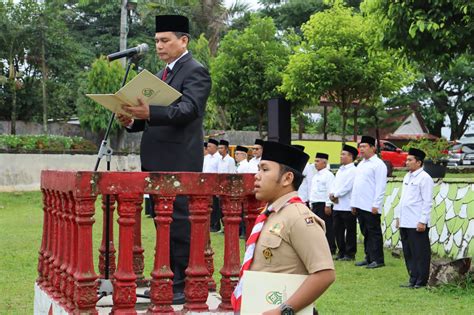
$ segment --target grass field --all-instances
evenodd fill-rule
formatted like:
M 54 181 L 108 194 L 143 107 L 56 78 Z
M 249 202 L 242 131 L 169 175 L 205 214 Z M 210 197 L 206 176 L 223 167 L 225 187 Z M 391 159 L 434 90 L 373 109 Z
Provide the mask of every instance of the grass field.
M 388 251 L 385 255 L 387 267 L 374 270 L 356 267 L 351 262 L 336 262 L 336 270 L 337 280 L 317 303 L 317 308 L 321 313 L 336 314 L 474 314 L 474 289 L 472 284 L 465 288 L 451 286 L 429 290 L 413 290 L 399 288 L 399 284 L 406 282 L 407 276 L 403 261 L 392 257 Z M 42 216 L 40 192 L 29 192 L 27 193 L 0 193 L 0 291 L 2 295 L 0 299 L 0 314 L 33 314 L 33 285 L 37 275 L 37 259 L 41 238 Z M 148 278 L 153 259 L 154 228 L 151 220 L 144 218 L 143 227 L 143 245 L 145 249 L 145 274 Z M 216 273 L 216 281 L 219 281 L 218 273 L 222 265 L 223 255 L 223 234 L 213 233 L 212 240 L 215 253 Z M 94 227 L 95 261 L 97 261 L 97 247 L 100 242 L 101 216 L 97 216 Z M 359 248 L 358 258 L 363 257 Z

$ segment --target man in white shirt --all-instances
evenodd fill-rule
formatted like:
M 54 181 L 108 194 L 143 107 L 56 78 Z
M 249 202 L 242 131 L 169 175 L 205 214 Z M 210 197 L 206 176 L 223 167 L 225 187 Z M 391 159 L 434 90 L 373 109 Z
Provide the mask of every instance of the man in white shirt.
M 406 164 L 409 172 L 404 177 L 401 196 L 399 203 L 395 210 L 396 227 L 400 229 L 400 234 L 406 266 L 410 277 L 408 283 L 401 285 L 402 287 L 417 288 L 426 287 L 429 276 L 429 271 L 431 255 L 431 250 L 429 236 L 429 226 L 433 200 L 432 196 L 434 183 L 430 175 L 425 172 L 422 167 L 425 156 L 424 152 L 418 149 L 412 148 L 408 153 Z
M 341 166 L 337 172 L 329 195 L 330 199 L 333 203 L 333 219 L 335 236 L 338 252 L 336 260 L 345 261 L 350 261 L 354 260 L 357 249 L 356 235 L 357 233 L 356 216 L 351 213 L 350 200 L 356 169 L 353 161 L 357 158 L 358 154 L 357 148 L 348 145 L 344 145 L 340 155 L 340 160 Z
M 364 237 L 364 243 L 365 259 L 355 264 L 357 266 L 365 266 L 369 269 L 378 268 L 384 266 L 383 240 L 381 228 L 381 214 L 387 179 L 387 168 L 384 162 L 376 155 L 375 138 L 368 136 L 362 136 L 359 146 L 360 154 L 363 159 L 357 166 L 351 197 L 351 206 L 353 214 L 356 214 L 359 221 L 360 229 Z
M 219 160 L 218 167 L 218 173 L 236 173 L 236 169 L 235 160 L 228 154 L 229 152 L 229 142 L 226 140 L 220 140 L 218 148 L 218 151 L 221 157 Z
M 252 174 L 253 173 L 257 173 L 258 171 L 258 166 L 260 162 L 262 154 L 263 154 L 263 147 L 264 141 L 261 139 L 256 139 L 253 147 L 252 150 L 253 157 L 249 162 Z
M 332 173 L 327 167 L 329 155 L 325 153 L 316 153 L 315 164 L 316 171 L 312 177 L 309 198 L 312 211 L 319 217 L 324 220 L 326 228 L 326 236 L 332 254 L 336 254 L 336 248 L 333 225 L 332 210 L 332 202 L 329 198 L 330 187 L 331 187 L 335 176 Z
M 203 169 L 203 173 L 217 173 L 219 160 L 221 159 L 221 155 L 218 152 L 218 147 L 219 143 L 217 140 L 210 138 L 208 141 L 207 146 L 207 150 L 208 154 L 204 157 Z
M 243 146 L 238 145 L 235 150 L 235 151 L 234 155 L 237 166 L 236 172 L 241 174 L 244 173 L 252 173 L 250 165 L 247 159 L 248 159 L 248 148 Z

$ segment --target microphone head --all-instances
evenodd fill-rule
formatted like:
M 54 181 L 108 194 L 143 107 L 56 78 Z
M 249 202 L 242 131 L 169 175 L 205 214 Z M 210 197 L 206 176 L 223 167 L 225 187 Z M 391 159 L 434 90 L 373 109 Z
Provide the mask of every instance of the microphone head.
M 149 49 L 149 48 L 148 44 L 144 43 L 141 44 L 136 47 L 137 49 L 138 55 L 143 55 L 147 53 Z

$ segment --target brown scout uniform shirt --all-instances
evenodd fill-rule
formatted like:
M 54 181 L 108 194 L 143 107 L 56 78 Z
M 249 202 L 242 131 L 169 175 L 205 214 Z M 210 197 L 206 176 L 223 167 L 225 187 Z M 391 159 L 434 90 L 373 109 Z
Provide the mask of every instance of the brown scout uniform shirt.
M 334 266 L 331 254 L 325 234 L 325 228 L 324 221 L 318 217 L 303 204 L 299 203 L 289 204 L 283 207 L 290 198 L 297 196 L 297 192 L 295 191 L 281 197 L 273 203 L 273 211 L 265 222 L 262 231 L 256 244 L 253 261 L 249 270 L 256 271 L 297 274 L 305 275 L 314 273 L 318 271 L 329 269 L 333 270 Z

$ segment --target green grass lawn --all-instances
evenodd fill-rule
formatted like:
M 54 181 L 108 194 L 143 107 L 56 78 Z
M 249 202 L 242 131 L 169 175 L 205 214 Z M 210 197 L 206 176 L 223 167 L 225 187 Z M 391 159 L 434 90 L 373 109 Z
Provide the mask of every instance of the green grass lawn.
M 399 288 L 399 284 L 406 282 L 407 276 L 403 261 L 392 257 L 386 250 L 386 267 L 374 270 L 356 267 L 351 262 L 336 262 L 336 281 L 317 303 L 318 310 L 323 313 L 340 314 L 474 314 L 474 287 L 466 289 L 455 287 L 427 290 L 413 290 Z M 37 276 L 37 259 L 41 238 L 42 216 L 41 195 L 38 191 L 26 193 L 0 193 L 0 291 L 3 295 L 0 299 L 0 314 L 33 314 L 34 282 Z M 145 252 L 145 275 L 149 277 L 153 260 L 154 228 L 151 220 L 144 218 L 142 235 Z M 222 265 L 223 255 L 223 234 L 213 233 L 212 240 L 215 253 L 216 270 L 215 279 L 219 281 L 219 271 Z M 95 259 L 97 263 L 97 248 L 100 242 L 100 228 L 102 215 L 96 217 L 97 222 L 94 226 Z M 358 259 L 362 257 L 362 251 L 359 247 Z

